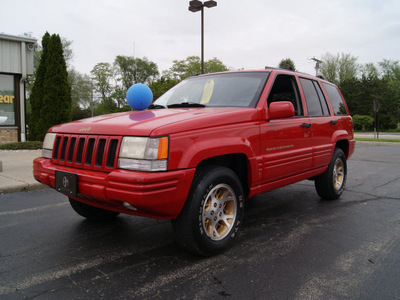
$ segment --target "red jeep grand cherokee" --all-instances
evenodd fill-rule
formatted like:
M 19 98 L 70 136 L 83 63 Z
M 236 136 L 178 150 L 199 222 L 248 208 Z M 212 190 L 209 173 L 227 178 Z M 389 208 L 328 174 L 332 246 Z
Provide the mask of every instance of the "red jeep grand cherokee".
M 114 217 L 120 213 L 159 218 L 171 219 L 178 243 L 186 249 L 201 255 L 213 255 L 226 249 L 231 245 L 242 222 L 245 199 L 273 189 L 306 179 L 313 179 L 319 196 L 326 199 L 338 199 L 344 190 L 347 170 L 346 161 L 354 151 L 353 124 L 343 97 L 336 86 L 319 78 L 286 70 L 272 68 L 260 71 L 240 71 L 201 75 L 184 80 L 159 98 L 146 110 L 119 113 L 95 117 L 51 127 L 44 140 L 42 157 L 34 159 L 34 177 L 39 181 L 67 195 L 74 210 L 83 217 L 96 220 Z

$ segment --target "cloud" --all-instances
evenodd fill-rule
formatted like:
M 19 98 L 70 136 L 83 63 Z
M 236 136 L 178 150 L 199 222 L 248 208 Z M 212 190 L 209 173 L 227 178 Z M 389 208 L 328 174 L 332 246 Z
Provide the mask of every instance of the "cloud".
M 262 68 L 267 65 L 276 67 L 281 59 L 291 58 L 299 70 L 310 73 L 314 72 L 314 64 L 308 59 L 314 56 L 318 57 L 327 52 L 346 52 L 358 57 L 360 62 L 372 62 L 376 63 L 384 58 L 398 60 L 400 22 L 398 16 L 400 9 L 400 2 L 389 0 L 382 2 L 370 0 L 335 0 L 324 2 L 315 0 L 301 1 L 290 0 L 272 1 L 251 0 L 246 2 L 235 0 L 217 0 L 217 7 L 205 9 L 205 59 L 216 57 L 232 68 Z M 200 55 L 200 13 L 188 12 L 188 1 L 174 0 L 159 0 L 145 1 L 123 0 L 114 1 L 106 0 L 88 1 L 16 0 L 3 3 L 0 13 L 3 33 L 18 35 L 29 31 L 40 41 L 45 32 L 57 33 L 73 42 L 74 58 L 72 63 L 78 71 L 88 73 L 97 62 L 112 62 L 117 55 L 134 55 L 140 57 L 145 56 L 158 64 L 160 71 L 170 67 L 174 59 L 183 59 L 190 55 Z

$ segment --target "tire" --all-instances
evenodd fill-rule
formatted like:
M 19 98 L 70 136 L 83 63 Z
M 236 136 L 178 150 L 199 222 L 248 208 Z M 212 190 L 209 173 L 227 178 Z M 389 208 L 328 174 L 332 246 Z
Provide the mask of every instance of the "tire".
M 343 150 L 339 148 L 335 148 L 333 153 L 332 158 L 329 164 L 326 172 L 316 177 L 315 182 L 315 187 L 318 194 L 321 198 L 328 200 L 335 200 L 339 198 L 343 192 L 346 184 L 347 178 L 347 167 L 346 158 Z
M 99 221 L 112 219 L 119 215 L 119 213 L 117 212 L 102 209 L 92 206 L 86 204 L 78 201 L 71 198 L 69 198 L 69 201 L 72 207 L 75 211 L 75 212 L 89 220 L 95 221 Z
M 196 172 L 187 200 L 178 218 L 172 221 L 176 241 L 185 249 L 193 253 L 203 256 L 211 256 L 222 252 L 232 246 L 243 219 L 244 209 L 244 197 L 241 184 L 236 174 L 231 170 L 227 168 L 219 166 L 202 168 Z

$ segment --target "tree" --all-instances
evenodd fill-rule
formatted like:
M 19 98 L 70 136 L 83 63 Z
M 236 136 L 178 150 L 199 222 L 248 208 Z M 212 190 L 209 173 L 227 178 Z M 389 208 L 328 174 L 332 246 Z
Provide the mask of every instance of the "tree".
M 325 79 L 338 85 L 342 82 L 349 79 L 356 78 L 359 70 L 359 66 L 357 62 L 357 58 L 348 53 L 349 54 L 342 53 L 334 55 L 330 53 L 326 53 L 320 58 L 323 62 L 321 65 L 320 71 Z
M 287 59 L 282 59 L 281 62 L 280 62 L 278 67 L 284 69 L 292 70 L 293 71 L 297 71 L 294 63 L 290 58 L 285 58 Z
M 80 107 L 87 109 L 91 107 L 92 90 L 92 86 L 91 79 L 89 75 L 81 73 L 72 68 L 68 72 L 68 79 L 71 86 L 71 90 L 72 106 L 73 108 Z
M 395 61 L 384 59 L 383 61 L 378 63 L 378 64 L 380 67 L 382 74 L 383 72 L 383 77 L 390 81 L 395 80 L 400 80 L 400 68 L 399 61 Z
M 34 74 L 28 77 L 26 84 L 26 90 L 28 97 L 26 105 L 27 122 L 30 130 L 32 129 L 32 124 L 37 122 L 35 120 L 31 121 L 30 119 L 31 117 L 35 118 L 35 115 L 38 116 L 37 112 L 33 113 L 32 110 L 31 103 L 30 98 L 31 100 L 30 94 L 31 95 L 34 83 L 35 83 L 44 49 L 43 42 L 42 40 L 42 45 L 36 45 L 34 52 Z M 67 65 L 67 68 L 73 58 L 72 41 L 71 41 L 63 37 L 62 36 L 61 40 L 63 51 L 63 55 Z M 33 34 L 29 32 L 22 35 L 33 38 Z M 50 39 L 50 34 L 49 37 Z M 39 85 L 40 87 L 40 82 Z
M 180 80 L 178 79 L 173 79 L 162 76 L 161 78 L 149 84 L 149 86 L 152 91 L 153 95 L 153 99 L 157 99 L 158 98 L 167 91 L 178 83 L 179 83 Z
M 50 38 L 50 35 L 47 31 L 42 38 L 42 50 L 40 58 L 40 62 L 36 70 L 36 77 L 30 94 L 29 99 L 31 110 L 30 116 L 28 122 L 28 129 L 29 127 L 28 135 L 28 139 L 32 141 L 39 140 L 39 133 L 38 122 L 40 118 L 40 111 L 42 104 L 44 93 L 44 82 L 47 65 L 48 50 L 48 46 Z
M 204 72 L 207 73 L 221 72 L 225 71 L 229 71 L 229 68 L 225 65 L 224 65 L 222 61 L 215 57 L 211 59 L 204 62 Z
M 396 128 L 396 127 L 400 120 L 400 66 L 398 61 L 386 60 L 386 59 L 381 62 L 377 63 L 380 67 L 382 74 L 382 79 L 386 84 L 386 88 L 382 91 L 381 95 L 379 117 L 381 123 L 385 129 L 392 128 Z
M 92 112 L 93 104 L 92 100 L 93 98 L 93 89 L 91 79 L 89 75 L 80 73 L 73 68 L 68 71 L 68 78 L 71 88 L 71 95 L 72 105 L 71 103 L 72 111 L 72 120 L 76 120 L 92 116 Z
M 352 78 L 344 80 L 340 84 L 341 91 L 346 99 L 349 108 L 352 115 L 360 115 L 374 117 L 374 101 L 378 100 L 380 105 L 379 112 L 379 124 L 381 129 L 395 129 L 400 118 L 400 69 L 396 61 L 385 60 L 378 63 L 379 70 L 374 64 L 370 63 L 360 67 L 361 73 L 360 78 Z
M 44 136 L 49 128 L 54 125 L 67 122 L 71 120 L 71 89 L 68 80 L 68 76 L 66 64 L 63 54 L 63 50 L 60 36 L 55 34 L 51 36 L 46 32 L 42 40 L 43 52 L 37 73 L 37 77 L 33 86 L 31 98 L 32 110 L 32 114 L 30 122 L 30 140 L 43 140 Z
M 42 41 L 42 45 L 38 45 L 35 49 L 34 54 L 34 67 L 35 71 L 33 75 L 29 77 L 29 80 L 27 86 L 27 91 L 30 92 L 31 90 L 36 77 L 36 75 L 41 59 L 44 48 L 43 46 L 43 42 Z M 73 56 L 72 44 L 73 42 L 63 37 L 61 39 L 63 51 L 63 55 L 68 68 Z M 24 33 L 25 36 L 33 38 L 32 34 L 30 33 Z
M 201 73 L 201 64 L 200 57 L 196 56 L 190 56 L 183 60 L 174 60 L 173 65 L 170 69 L 164 72 L 164 76 L 173 79 L 178 79 L 182 80 L 188 77 L 197 75 Z M 224 71 L 229 71 L 228 67 L 223 64 L 219 59 L 215 58 L 204 62 L 204 72 L 207 73 L 219 72 Z
M 120 76 L 120 81 L 122 82 L 122 86 L 127 90 L 135 81 L 134 76 L 135 60 L 133 57 L 123 56 L 117 56 L 114 62 L 114 65 L 116 69 L 116 74 Z
M 117 56 L 114 62 L 114 66 L 116 69 L 116 74 L 119 78 L 122 83 L 123 88 L 126 90 L 135 83 L 149 83 L 159 75 L 157 64 L 149 60 L 145 57 L 141 58 L 137 58 L 125 56 Z
M 94 88 L 96 92 L 100 95 L 101 100 L 100 101 L 100 109 L 96 109 L 96 114 L 101 114 L 114 112 L 116 107 L 115 102 L 114 105 L 112 100 L 111 95 L 113 91 L 113 87 L 111 81 L 113 78 L 113 70 L 110 64 L 102 62 L 95 65 L 91 72 L 93 83 Z
M 149 60 L 145 57 L 141 58 L 137 58 L 126 56 L 122 56 L 118 55 L 114 62 L 114 78 L 115 84 L 111 96 L 117 103 L 118 109 L 127 105 L 126 101 L 125 96 L 128 89 L 135 83 L 145 83 L 150 84 L 159 74 L 157 64 Z
M 379 72 L 378 70 L 373 63 L 368 63 L 360 67 L 361 74 L 361 78 L 363 79 L 370 80 L 378 79 L 379 77 Z
M 145 57 L 141 58 L 135 58 L 134 61 L 135 66 L 134 69 L 134 82 L 137 83 L 148 83 L 155 79 L 159 74 L 158 68 L 156 63 L 150 61 Z

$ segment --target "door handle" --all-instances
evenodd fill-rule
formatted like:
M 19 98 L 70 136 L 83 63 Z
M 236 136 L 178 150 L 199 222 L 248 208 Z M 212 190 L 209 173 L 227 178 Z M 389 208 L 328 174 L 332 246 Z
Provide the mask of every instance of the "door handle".
M 332 125 L 336 125 L 337 124 L 337 120 L 331 120 L 330 123 Z
M 303 128 L 310 128 L 312 124 L 310 123 L 304 123 L 300 126 Z

